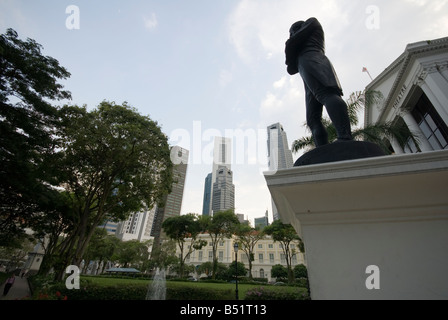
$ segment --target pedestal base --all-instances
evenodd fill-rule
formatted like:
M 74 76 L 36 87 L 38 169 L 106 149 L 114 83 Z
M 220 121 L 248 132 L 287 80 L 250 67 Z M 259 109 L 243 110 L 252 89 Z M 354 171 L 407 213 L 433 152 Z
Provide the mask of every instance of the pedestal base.
M 366 158 L 381 156 L 385 155 L 384 151 L 380 147 L 373 143 L 360 141 L 339 141 L 316 148 L 306 153 L 296 160 L 294 167 L 333 162 Z
M 376 299 L 380 300 L 391 299 L 448 299 L 448 198 L 446 192 L 448 188 L 448 150 L 407 154 L 302 166 L 265 173 L 265 178 L 281 220 L 292 225 L 304 242 L 311 295 L 312 300 L 329 299 Z

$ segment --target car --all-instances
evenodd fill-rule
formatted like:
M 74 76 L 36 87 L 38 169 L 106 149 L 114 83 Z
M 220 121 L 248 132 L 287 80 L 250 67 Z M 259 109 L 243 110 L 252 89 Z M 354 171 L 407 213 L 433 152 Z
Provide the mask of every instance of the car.
M 186 280 L 191 281 L 199 281 L 197 279 L 193 277 L 190 277 Z
M 287 285 L 283 282 L 276 282 L 275 281 L 274 286 L 282 286 Z

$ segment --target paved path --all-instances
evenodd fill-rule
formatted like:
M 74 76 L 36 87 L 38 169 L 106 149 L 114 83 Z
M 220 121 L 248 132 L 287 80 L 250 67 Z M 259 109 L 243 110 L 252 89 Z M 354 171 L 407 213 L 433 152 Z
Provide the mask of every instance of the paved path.
M 28 282 L 26 278 L 20 278 L 20 276 L 16 276 L 15 281 L 13 285 L 6 296 L 3 295 L 4 283 L 0 285 L 0 300 L 19 300 L 30 296 L 30 292 Z

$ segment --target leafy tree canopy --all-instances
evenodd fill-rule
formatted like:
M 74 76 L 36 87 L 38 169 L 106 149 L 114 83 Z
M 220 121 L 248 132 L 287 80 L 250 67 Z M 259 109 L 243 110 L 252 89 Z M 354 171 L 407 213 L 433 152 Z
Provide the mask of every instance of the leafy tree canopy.
M 50 179 L 43 171 L 45 154 L 54 148 L 55 143 L 53 135 L 58 119 L 58 108 L 52 105 L 54 100 L 72 99 L 69 91 L 63 90 L 63 85 L 58 81 L 69 78 L 70 74 L 56 59 L 42 55 L 42 46 L 32 39 L 20 40 L 16 31 L 8 29 L 5 34 L 0 35 L 0 197 L 2 201 L 0 208 L 0 235 L 0 244 L 7 245 L 22 231 L 27 219 L 35 213 L 55 203 L 54 198 L 58 195 L 46 182 Z

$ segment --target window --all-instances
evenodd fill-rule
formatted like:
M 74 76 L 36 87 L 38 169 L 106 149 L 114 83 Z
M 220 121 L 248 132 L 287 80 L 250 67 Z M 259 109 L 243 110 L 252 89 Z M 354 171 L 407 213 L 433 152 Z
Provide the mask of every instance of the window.
M 213 251 L 209 251 L 209 261 L 213 261 Z
M 269 257 L 270 263 L 274 263 L 274 254 L 273 253 L 269 253 Z
M 258 244 L 258 248 L 261 249 L 263 248 L 263 245 L 262 244 Z
M 203 256 L 203 252 L 201 251 L 199 251 L 198 257 L 198 261 L 202 261 Z
M 218 254 L 218 261 L 222 262 L 223 260 L 224 252 L 223 251 L 219 251 Z
M 280 254 L 280 259 L 282 264 L 286 263 L 286 258 L 285 254 Z
M 259 255 L 259 262 L 262 263 L 263 263 L 263 255 L 261 252 Z
M 297 255 L 295 254 L 293 255 L 292 256 L 292 264 L 297 264 Z
M 268 248 L 271 249 L 273 249 L 273 244 L 269 243 L 271 244 L 268 244 Z
M 418 124 L 423 134 L 434 150 L 448 149 L 448 128 L 425 94 L 422 94 L 411 113 Z M 405 148 L 405 152 L 416 152 L 418 151 L 413 141 L 409 141 Z

